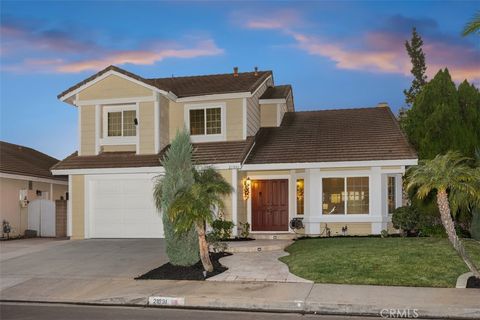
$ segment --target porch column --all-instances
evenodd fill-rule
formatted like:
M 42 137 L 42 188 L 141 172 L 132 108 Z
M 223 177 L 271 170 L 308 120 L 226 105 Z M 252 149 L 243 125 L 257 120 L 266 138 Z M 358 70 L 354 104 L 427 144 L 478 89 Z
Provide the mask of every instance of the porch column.
M 395 198 L 396 202 L 395 207 L 397 208 L 403 206 L 403 178 L 402 174 L 398 174 L 396 175 L 395 176 Z
M 236 168 L 231 170 L 232 176 L 232 181 L 231 183 L 233 187 L 233 191 L 231 195 L 232 215 L 232 221 L 235 225 L 234 224 L 232 235 L 237 237 L 238 233 L 238 212 L 237 214 L 238 206 L 238 188 L 239 184 L 237 180 L 238 180 L 238 168 L 237 170 Z
M 380 234 L 383 229 L 384 229 L 383 222 L 385 220 L 382 214 L 383 210 L 383 203 L 384 205 L 383 197 L 384 193 L 383 190 L 386 186 L 386 176 L 382 175 L 380 167 L 371 167 L 370 196 L 370 214 L 374 222 L 372 222 L 371 229 L 372 234 Z
M 305 235 L 320 235 L 320 222 L 311 220 L 315 217 L 317 218 L 321 216 L 321 188 L 320 169 L 305 169 L 304 188 L 304 217 Z
M 68 191 L 67 210 L 67 237 L 71 237 L 72 235 L 72 188 L 72 175 L 68 175 Z

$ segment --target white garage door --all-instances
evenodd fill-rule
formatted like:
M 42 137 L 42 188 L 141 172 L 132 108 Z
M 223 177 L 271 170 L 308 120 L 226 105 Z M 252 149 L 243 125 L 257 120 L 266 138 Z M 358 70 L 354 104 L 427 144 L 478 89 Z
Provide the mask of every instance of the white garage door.
M 90 228 L 89 233 L 89 238 L 158 238 L 163 237 L 163 229 L 161 217 L 157 212 L 153 199 L 153 175 L 133 175 L 126 174 L 122 175 L 113 175 L 91 176 L 87 178 L 88 188 L 89 205 L 88 224 Z

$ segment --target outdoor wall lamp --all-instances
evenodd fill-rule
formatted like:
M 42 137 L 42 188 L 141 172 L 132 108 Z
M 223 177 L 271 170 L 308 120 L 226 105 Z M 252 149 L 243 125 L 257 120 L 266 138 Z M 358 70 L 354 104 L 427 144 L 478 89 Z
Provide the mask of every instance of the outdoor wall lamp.
M 251 190 L 251 180 L 248 176 L 247 178 L 243 180 L 243 196 L 244 200 L 248 200 L 250 198 Z

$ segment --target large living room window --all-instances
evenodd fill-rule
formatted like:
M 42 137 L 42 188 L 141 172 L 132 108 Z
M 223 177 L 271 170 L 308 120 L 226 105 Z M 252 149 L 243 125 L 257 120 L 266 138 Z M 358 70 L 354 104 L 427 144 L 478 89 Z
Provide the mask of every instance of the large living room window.
M 129 105 L 125 106 L 107 106 L 103 107 L 103 134 L 104 142 L 111 143 L 135 143 L 135 138 L 137 134 L 137 130 L 135 122 L 136 116 L 137 114 L 135 106 Z
M 222 140 L 224 136 L 225 130 L 224 110 L 223 106 L 189 106 L 186 111 L 186 123 L 188 124 L 191 137 L 193 142 L 214 141 Z
M 348 177 L 346 178 L 322 178 L 322 185 L 323 195 L 322 212 L 324 214 L 369 214 L 369 177 Z

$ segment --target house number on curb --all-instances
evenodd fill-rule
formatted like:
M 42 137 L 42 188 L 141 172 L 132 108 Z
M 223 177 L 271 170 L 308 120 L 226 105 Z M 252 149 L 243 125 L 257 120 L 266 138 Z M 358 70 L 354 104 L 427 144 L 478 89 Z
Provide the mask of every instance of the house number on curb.
M 151 305 L 184 305 L 185 303 L 185 298 L 183 297 L 169 297 L 151 296 L 153 297 L 149 297 L 148 304 Z

